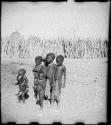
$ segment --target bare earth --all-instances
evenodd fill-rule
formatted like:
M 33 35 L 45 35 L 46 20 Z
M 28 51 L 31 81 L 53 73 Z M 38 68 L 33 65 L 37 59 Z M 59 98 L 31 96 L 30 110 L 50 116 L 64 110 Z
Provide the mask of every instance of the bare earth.
M 95 124 L 99 122 L 105 122 L 106 120 L 106 93 L 107 81 L 106 83 L 107 75 L 107 66 L 106 59 L 96 59 L 90 60 L 80 59 L 66 59 L 64 63 L 65 66 L 66 64 L 67 72 L 67 79 L 66 86 L 63 90 L 62 88 L 62 93 L 60 105 L 60 109 L 57 109 L 55 104 L 53 107 L 46 101 L 44 103 L 44 108 L 42 111 L 38 105 L 36 105 L 36 101 L 34 97 L 33 88 L 33 77 L 32 68 L 34 64 L 34 60 L 27 61 L 23 61 L 24 63 L 19 64 L 11 63 L 6 61 L 2 62 L 1 69 L 1 99 L 2 119 L 2 123 L 6 123 L 10 121 L 14 121 L 17 123 L 23 123 L 38 122 L 42 124 L 43 123 L 51 123 L 57 121 L 58 121 L 64 124 L 65 123 L 69 123 L 69 124 L 82 121 L 83 122 L 87 124 L 89 123 L 91 124 Z M 18 69 L 22 68 L 26 68 L 27 74 L 26 74 L 29 80 L 29 89 L 30 87 L 29 94 L 29 99 L 27 99 L 25 104 L 19 103 L 21 104 L 18 103 L 16 95 L 18 91 L 18 87 L 14 85 L 17 74 Z

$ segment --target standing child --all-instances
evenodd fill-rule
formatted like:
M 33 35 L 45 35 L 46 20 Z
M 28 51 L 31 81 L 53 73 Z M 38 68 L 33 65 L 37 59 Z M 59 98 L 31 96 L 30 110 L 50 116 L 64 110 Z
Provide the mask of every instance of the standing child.
M 46 84 L 44 76 L 44 72 L 43 71 L 39 71 L 38 74 L 38 78 L 35 84 L 36 84 L 36 92 L 39 98 L 39 101 L 38 99 L 36 103 L 38 104 L 39 103 L 41 107 L 42 110 L 43 108 L 43 104 L 44 96 L 45 92 Z
M 28 91 L 29 86 L 27 85 L 28 81 L 27 77 L 25 76 L 26 72 L 26 70 L 24 69 L 20 69 L 17 76 L 17 80 L 18 82 L 14 85 L 19 85 L 18 99 L 20 103 L 22 97 L 23 104 L 25 102 L 25 98 L 28 98 L 28 94 L 27 94 L 29 90 Z
M 56 81 L 55 85 L 56 83 L 55 87 L 55 91 L 54 95 L 55 93 L 54 98 L 57 103 L 57 106 L 59 104 L 60 100 L 61 91 L 61 87 L 65 88 L 63 87 L 65 87 L 66 79 L 66 68 L 63 64 L 64 60 L 64 57 L 62 55 L 58 55 L 56 58 L 57 68 L 56 67 L 55 79 L 55 83 Z M 62 82 L 62 80 L 63 76 L 64 78 Z
M 45 71 L 47 72 L 48 63 L 46 59 L 46 58 L 43 59 L 44 67 Z M 46 89 L 44 97 L 45 100 L 48 100 L 48 92 L 47 94 L 48 88 L 47 90 L 48 86 L 46 83 Z M 44 82 L 47 82 L 47 74 L 45 78 L 46 81 Z
M 55 54 L 53 53 L 48 53 L 46 56 L 46 60 L 48 64 L 47 69 L 47 80 L 49 81 L 50 87 L 50 103 L 53 103 L 54 101 L 54 82 L 55 84 L 54 80 L 55 82 L 54 75 L 56 70 L 56 66 L 53 62 L 55 58 Z
M 35 64 L 36 64 L 34 68 L 33 67 L 34 79 L 34 88 L 33 86 L 34 90 L 34 95 L 37 99 L 36 87 L 36 83 L 38 79 L 38 72 L 40 71 L 44 71 L 44 76 L 46 76 L 45 70 L 43 65 L 42 64 L 43 59 L 42 58 L 41 56 L 37 56 L 35 59 Z

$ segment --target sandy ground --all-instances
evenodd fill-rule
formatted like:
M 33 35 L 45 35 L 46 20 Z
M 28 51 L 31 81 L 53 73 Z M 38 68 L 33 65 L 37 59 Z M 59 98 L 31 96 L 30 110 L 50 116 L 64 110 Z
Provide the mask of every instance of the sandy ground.
M 1 70 L 1 99 L 2 119 L 2 123 L 6 123 L 10 121 L 14 121 L 17 123 L 28 123 L 32 122 L 47 123 L 57 122 L 58 121 L 64 124 L 64 123 L 68 123 L 83 122 L 87 124 L 89 123 L 91 124 L 95 124 L 99 122 L 105 122 L 106 120 L 106 89 L 107 85 L 106 81 L 107 77 L 107 66 L 106 59 L 87 60 L 83 59 L 74 60 L 70 59 L 65 59 L 64 65 L 65 63 L 67 70 L 67 79 L 66 86 L 62 91 L 60 106 L 60 109 L 57 109 L 55 104 L 53 107 L 46 101 L 44 103 L 44 108 L 42 111 L 38 105 L 36 105 L 36 101 L 34 97 L 33 88 L 33 78 L 32 69 L 34 64 L 34 60 L 25 60 L 21 63 L 15 64 L 17 63 L 10 63 L 10 61 L 2 61 Z M 14 95 L 18 93 L 18 87 L 13 85 L 16 81 L 17 71 L 21 68 L 26 68 L 27 74 L 26 74 L 29 80 L 29 89 L 30 87 L 29 94 L 29 99 L 27 99 L 25 104 L 19 103 L 21 104 L 18 103 L 17 98 L 18 97 Z

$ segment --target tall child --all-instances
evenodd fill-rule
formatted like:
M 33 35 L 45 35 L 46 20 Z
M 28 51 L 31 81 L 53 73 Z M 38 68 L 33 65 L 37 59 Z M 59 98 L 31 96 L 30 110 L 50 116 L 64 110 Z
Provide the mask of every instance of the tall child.
M 57 63 L 56 67 L 55 80 L 55 91 L 54 96 L 55 100 L 57 103 L 58 105 L 60 101 L 61 90 L 61 87 L 65 88 L 63 87 L 65 87 L 66 79 L 66 68 L 63 64 L 64 60 L 64 57 L 62 55 L 58 55 L 56 58 L 56 63 Z
M 55 80 L 54 76 L 56 69 L 56 64 L 53 63 L 53 62 L 55 58 L 55 54 L 53 53 L 48 53 L 46 56 L 46 60 L 48 64 L 47 68 L 46 77 L 47 75 L 47 80 L 49 80 L 50 88 L 50 103 L 53 103 L 54 101 L 54 86 Z

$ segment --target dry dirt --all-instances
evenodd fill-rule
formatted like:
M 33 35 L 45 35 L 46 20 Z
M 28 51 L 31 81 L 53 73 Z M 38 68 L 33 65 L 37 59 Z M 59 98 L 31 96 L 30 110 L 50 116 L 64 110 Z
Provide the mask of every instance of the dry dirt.
M 36 121 L 36 122 L 43 123 L 51 123 L 55 121 L 58 121 L 63 123 L 73 123 L 81 121 L 87 124 L 90 123 L 106 122 L 106 93 L 107 81 L 106 83 L 107 75 L 107 66 L 106 59 L 87 60 L 83 59 L 65 59 L 64 65 L 65 63 L 67 70 L 67 78 L 66 87 L 62 90 L 62 94 L 61 98 L 60 107 L 61 108 L 57 109 L 55 104 L 52 108 L 52 106 L 50 106 L 49 102 L 45 101 L 44 104 L 44 108 L 42 111 L 37 104 L 36 106 L 36 101 L 34 97 L 33 88 L 33 78 L 32 69 L 34 64 L 33 60 L 28 61 L 26 60 L 21 63 L 11 63 L 10 61 L 6 61 L 2 62 L 1 67 L 1 99 L 2 119 L 2 123 L 6 123 L 10 121 L 14 121 L 17 123 L 28 123 Z M 13 84 L 16 82 L 17 71 L 21 68 L 25 68 L 27 72 L 27 76 L 29 80 L 29 99 L 27 99 L 25 104 L 19 103 L 21 104 L 18 103 L 17 98 L 15 95 L 18 91 L 18 87 Z

